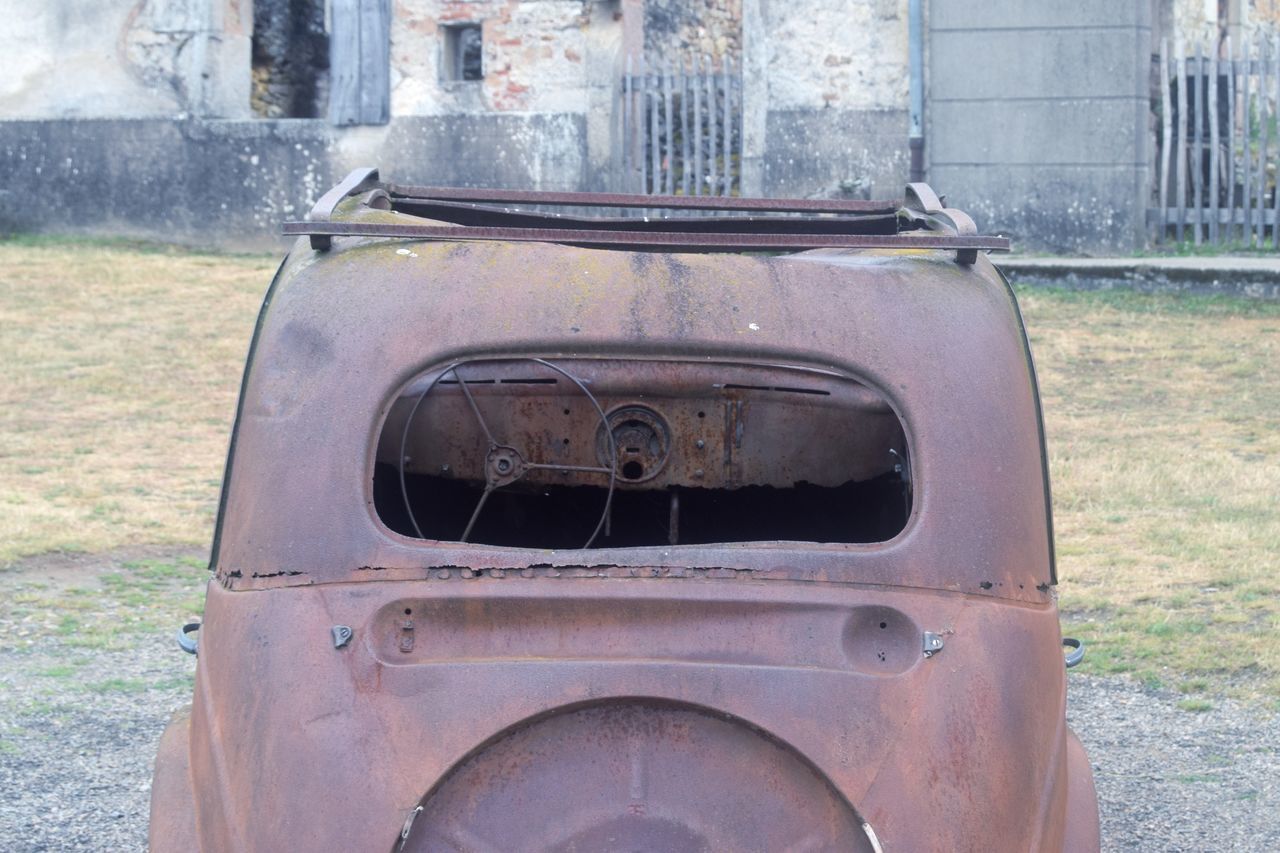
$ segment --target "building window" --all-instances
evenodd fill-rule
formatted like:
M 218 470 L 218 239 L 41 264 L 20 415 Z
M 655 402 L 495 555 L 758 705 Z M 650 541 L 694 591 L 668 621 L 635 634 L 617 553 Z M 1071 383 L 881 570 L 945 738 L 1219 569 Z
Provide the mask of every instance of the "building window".
M 478 22 L 443 26 L 443 50 L 441 79 L 446 82 L 476 81 L 483 79 L 482 25 Z

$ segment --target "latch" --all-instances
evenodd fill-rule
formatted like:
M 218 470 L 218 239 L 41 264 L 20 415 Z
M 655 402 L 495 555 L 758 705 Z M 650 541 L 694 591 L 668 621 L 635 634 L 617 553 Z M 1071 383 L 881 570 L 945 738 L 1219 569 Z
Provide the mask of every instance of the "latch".
M 409 653 L 413 651 L 414 647 L 414 623 L 411 616 L 407 616 L 399 622 L 400 633 L 399 640 L 399 648 L 402 653 Z
M 936 633 L 926 631 L 923 635 L 923 653 L 926 658 L 932 657 L 933 655 L 942 650 L 944 643 L 942 636 Z
M 414 810 L 409 813 L 402 827 L 396 853 L 402 853 L 407 842 L 414 822 L 423 809 L 423 805 L 418 805 Z

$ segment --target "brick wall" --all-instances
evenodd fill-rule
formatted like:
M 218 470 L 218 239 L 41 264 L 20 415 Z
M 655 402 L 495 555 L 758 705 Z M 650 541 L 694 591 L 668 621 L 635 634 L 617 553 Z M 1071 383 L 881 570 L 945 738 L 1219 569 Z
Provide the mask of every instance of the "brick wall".
M 494 111 L 561 113 L 586 113 L 589 82 L 584 62 L 588 49 L 587 25 L 610 23 L 593 19 L 588 0 L 487 0 L 483 2 L 443 2 L 439 0 L 396 0 L 393 7 L 392 40 L 392 115 L 432 115 Z M 451 82 L 442 79 L 442 27 L 470 23 L 482 24 L 484 80 Z

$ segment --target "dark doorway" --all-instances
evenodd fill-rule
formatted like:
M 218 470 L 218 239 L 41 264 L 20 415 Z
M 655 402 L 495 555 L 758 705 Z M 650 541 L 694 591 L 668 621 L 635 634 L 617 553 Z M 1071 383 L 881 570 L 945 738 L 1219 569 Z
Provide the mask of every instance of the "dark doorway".
M 329 78 L 329 40 L 325 24 L 325 0 L 256 0 L 254 7 L 254 28 L 252 42 L 252 82 L 251 103 L 255 115 L 266 118 L 313 118 L 326 115 Z

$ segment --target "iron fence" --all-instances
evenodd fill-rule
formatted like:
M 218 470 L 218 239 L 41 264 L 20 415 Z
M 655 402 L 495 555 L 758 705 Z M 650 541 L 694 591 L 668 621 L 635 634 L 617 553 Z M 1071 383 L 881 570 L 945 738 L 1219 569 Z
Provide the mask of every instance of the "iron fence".
M 716 65 L 709 61 L 696 61 L 691 65 L 646 66 L 643 59 L 628 58 L 618 94 L 617 110 L 622 142 L 617 148 L 622 182 L 621 191 L 648 194 L 729 196 L 740 194 L 740 173 L 742 142 L 742 81 L 729 58 Z

